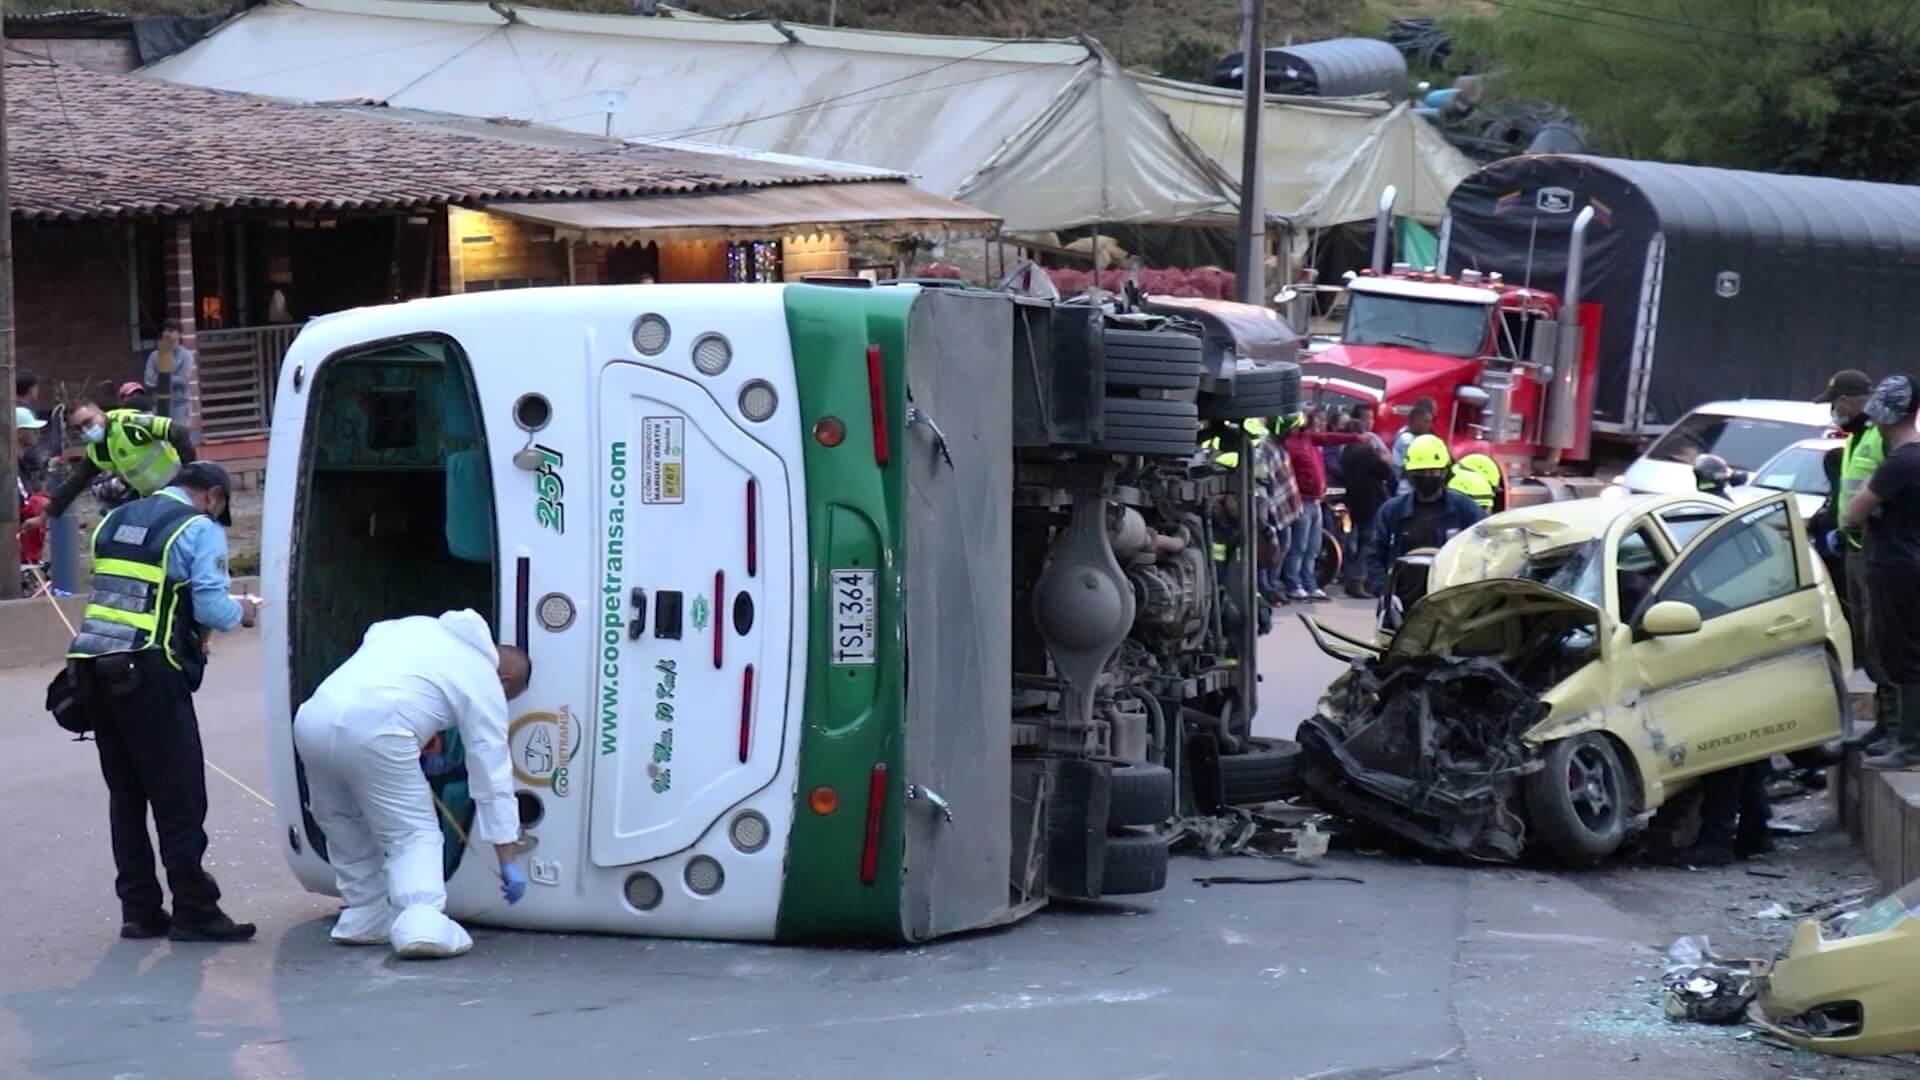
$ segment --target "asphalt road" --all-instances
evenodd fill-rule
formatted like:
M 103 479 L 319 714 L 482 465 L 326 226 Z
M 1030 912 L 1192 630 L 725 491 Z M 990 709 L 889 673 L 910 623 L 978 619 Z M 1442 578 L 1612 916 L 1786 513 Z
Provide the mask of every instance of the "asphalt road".
M 8 823 L 0 949 L 0 1076 L 167 1078 L 516 1076 L 1057 1078 L 1061 1080 L 1258 1076 L 1275 1080 L 1385 1080 L 1392 1077 L 1583 1080 L 1893 1075 L 1739 1042 L 1734 1030 L 1667 1024 L 1652 1001 L 1659 948 L 1675 934 L 1669 915 L 1607 900 L 1619 883 L 1517 870 L 1446 867 L 1360 853 L 1335 853 L 1318 870 L 1361 877 L 1365 882 L 1197 886 L 1197 874 L 1284 874 L 1286 863 L 1178 860 L 1170 889 L 1139 904 L 1047 911 L 1019 926 L 910 950 L 825 950 L 475 931 L 475 952 L 454 962 L 401 965 L 379 950 L 334 948 L 325 937 L 334 902 L 299 891 L 279 858 L 264 793 L 255 641 L 226 638 L 199 704 L 210 766 L 212 862 L 236 916 L 262 925 L 257 942 L 229 947 L 119 941 L 101 781 L 91 745 L 68 742 L 37 709 L 49 671 L 0 672 L 0 694 L 18 705 L 0 732 L 0 819 Z M 1291 618 L 1265 641 L 1262 729 L 1284 735 L 1338 666 L 1316 653 Z M 1669 881 L 1667 908 L 1711 888 Z M 1364 629 L 1366 606 L 1352 603 L 1331 617 Z

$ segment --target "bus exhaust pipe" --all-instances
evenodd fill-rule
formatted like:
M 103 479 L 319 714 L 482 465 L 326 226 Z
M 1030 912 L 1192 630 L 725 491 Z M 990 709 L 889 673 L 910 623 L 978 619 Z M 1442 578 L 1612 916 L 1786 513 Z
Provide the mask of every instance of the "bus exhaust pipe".
M 1388 271 L 1393 209 L 1397 198 L 1397 188 L 1388 184 L 1381 193 L 1376 216 L 1371 264 L 1374 274 L 1384 274 Z
M 1577 427 L 1579 364 L 1584 336 L 1579 314 L 1586 233 L 1595 215 L 1593 208 L 1589 206 L 1582 209 L 1573 222 L 1569 236 L 1567 272 L 1559 319 L 1556 354 L 1548 392 L 1547 411 L 1542 443 L 1557 452 L 1550 456 L 1557 461 L 1562 451 L 1575 447 Z

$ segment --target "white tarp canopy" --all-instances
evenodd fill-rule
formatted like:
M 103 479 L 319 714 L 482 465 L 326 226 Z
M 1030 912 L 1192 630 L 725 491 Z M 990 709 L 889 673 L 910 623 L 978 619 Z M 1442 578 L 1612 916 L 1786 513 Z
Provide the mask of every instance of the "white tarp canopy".
M 998 215 L 1009 231 L 1058 230 L 1093 224 L 1229 223 L 1237 200 L 1231 176 L 1184 136 L 1110 56 L 1096 46 L 1070 41 L 1003 41 L 934 37 L 673 16 L 585 15 L 506 6 L 361 0 L 294 0 L 252 8 L 186 51 L 145 69 L 153 77 L 199 86 L 318 102 L 356 100 L 478 117 L 504 118 L 629 139 L 713 144 L 875 166 L 911 174 L 919 186 Z
M 1440 221 L 1453 188 L 1475 169 L 1473 163 L 1405 103 L 1396 106 L 1378 98 L 1315 98 L 1270 96 L 1262 117 L 1264 209 L 1269 218 L 1287 223 L 1296 234 L 1374 218 L 1382 188 L 1390 184 L 1398 189 L 1397 213 L 1433 226 Z M 1241 94 L 1151 77 L 1138 81 L 1149 97 L 1193 141 L 1223 166 L 1239 172 L 1243 142 Z

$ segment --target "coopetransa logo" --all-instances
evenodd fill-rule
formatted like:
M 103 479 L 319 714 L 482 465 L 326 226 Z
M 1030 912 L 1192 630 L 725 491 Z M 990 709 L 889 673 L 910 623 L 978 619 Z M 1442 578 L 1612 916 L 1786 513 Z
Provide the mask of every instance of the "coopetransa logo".
M 552 712 L 532 712 L 518 718 L 510 725 L 508 738 L 510 759 L 515 777 L 526 786 L 549 788 L 557 797 L 566 797 L 570 789 L 570 766 L 579 749 L 577 723 L 568 706 L 562 706 Z

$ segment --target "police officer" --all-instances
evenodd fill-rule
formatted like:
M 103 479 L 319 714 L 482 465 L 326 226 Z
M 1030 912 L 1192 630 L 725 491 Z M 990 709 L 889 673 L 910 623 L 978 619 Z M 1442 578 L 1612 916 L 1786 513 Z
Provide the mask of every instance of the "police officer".
M 1711 453 L 1702 453 L 1695 458 L 1692 464 L 1698 490 L 1724 499 L 1730 498 L 1729 487 L 1734 473 L 1729 463 L 1719 456 Z
M 1486 513 L 1497 512 L 1503 480 L 1499 467 L 1490 457 L 1481 453 L 1472 453 L 1462 457 L 1453 467 L 1448 486 L 1472 499 Z
M 254 625 L 257 603 L 230 597 L 225 526 L 231 524 L 228 476 L 219 465 L 202 461 L 181 469 L 170 487 L 109 512 L 93 534 L 93 590 L 68 656 L 70 684 L 93 729 L 110 802 L 111 835 L 123 921 L 121 937 L 140 939 L 166 935 L 177 941 L 240 941 L 253 937 L 254 925 L 236 923 L 219 908 L 220 890 L 201 864 L 207 847 L 205 764 L 192 694 L 200 685 L 205 663 L 204 632 Z M 146 829 L 150 807 L 173 903 L 171 917 L 165 909 Z
M 1863 530 L 1842 525 L 1846 505 L 1860 492 L 1886 455 L 1882 432 L 1864 412 L 1875 388 L 1866 373 L 1849 368 L 1835 373 L 1816 402 L 1829 404 L 1834 425 L 1845 435 L 1837 483 L 1833 487 L 1827 515 L 1836 526 L 1822 537 L 1825 553 L 1841 560 L 1845 590 L 1845 608 L 1854 639 L 1854 656 L 1876 687 L 1874 698 L 1875 721 L 1870 731 L 1851 740 L 1849 745 L 1876 754 L 1885 752 L 1898 719 L 1895 693 L 1874 646 L 1872 604 Z
M 45 517 L 58 517 L 102 474 L 115 474 L 138 496 L 145 497 L 161 491 L 183 464 L 194 462 L 196 455 L 187 425 L 166 418 L 127 409 L 104 411 L 90 401 L 77 406 L 68 413 L 69 423 L 85 444 L 84 458 L 54 495 L 44 513 L 21 525 L 26 528 L 44 524 Z

